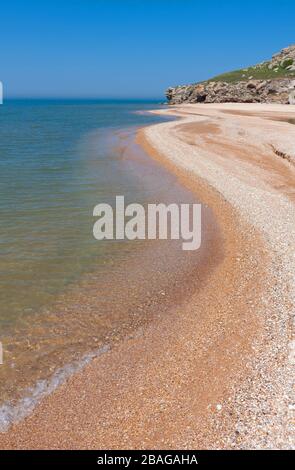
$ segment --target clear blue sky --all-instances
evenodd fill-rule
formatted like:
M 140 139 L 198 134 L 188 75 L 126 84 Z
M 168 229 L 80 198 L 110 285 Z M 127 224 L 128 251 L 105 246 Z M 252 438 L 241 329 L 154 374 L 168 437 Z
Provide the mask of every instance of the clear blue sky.
M 164 90 L 171 85 L 188 83 L 205 79 L 216 74 L 245 66 L 264 60 L 283 47 L 295 42 L 295 0 L 204 0 L 9 0 L 1 4 L 1 24 L 0 28 L 1 50 L 0 80 L 4 83 L 5 96 L 39 97 L 112 97 L 157 98 L 163 96 Z

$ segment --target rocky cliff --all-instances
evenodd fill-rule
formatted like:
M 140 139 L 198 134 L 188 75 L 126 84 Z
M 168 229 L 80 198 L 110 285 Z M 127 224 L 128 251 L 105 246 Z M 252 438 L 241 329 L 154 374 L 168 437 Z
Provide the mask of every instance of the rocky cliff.
M 271 60 L 243 69 L 220 75 L 204 82 L 193 84 L 168 88 L 166 94 L 169 104 L 192 103 L 202 102 L 203 103 L 215 103 L 236 102 L 249 103 L 253 102 L 268 103 L 272 103 L 295 104 L 295 44 L 284 49 L 273 56 Z

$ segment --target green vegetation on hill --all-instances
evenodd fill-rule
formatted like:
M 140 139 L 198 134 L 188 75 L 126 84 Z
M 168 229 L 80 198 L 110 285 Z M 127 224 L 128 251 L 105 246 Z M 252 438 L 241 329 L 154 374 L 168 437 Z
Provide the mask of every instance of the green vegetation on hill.
M 295 43 L 285 48 L 273 55 L 271 59 L 243 69 L 237 70 L 222 74 L 201 82 L 178 86 L 169 88 L 166 93 L 169 104 L 179 104 L 187 102 L 194 103 L 226 103 L 230 102 L 251 103 L 272 103 L 295 104 Z
M 290 78 L 295 77 L 295 70 L 291 71 L 286 68 L 293 65 L 293 61 L 291 58 L 290 60 L 286 60 L 283 66 L 279 65 L 271 69 L 269 68 L 270 62 L 265 63 L 251 67 L 230 72 L 222 74 L 212 78 L 208 81 L 218 81 L 231 82 L 246 81 L 250 79 L 264 80 L 269 79 Z

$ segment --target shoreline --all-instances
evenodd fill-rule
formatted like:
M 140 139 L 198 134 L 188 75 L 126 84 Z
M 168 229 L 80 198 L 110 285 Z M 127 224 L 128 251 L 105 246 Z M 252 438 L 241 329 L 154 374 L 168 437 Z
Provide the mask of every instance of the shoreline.
M 154 125 L 139 131 L 137 140 L 151 156 L 175 172 L 181 182 L 194 191 L 213 211 L 221 228 L 225 254 L 216 266 L 211 258 L 206 260 L 215 266 L 203 280 L 197 292 L 169 310 L 169 315 L 158 313 L 153 321 L 132 337 L 124 340 L 70 379 L 39 405 L 32 415 L 0 437 L 0 446 L 4 448 L 78 448 L 125 449 L 268 448 L 287 448 L 292 446 L 286 424 L 286 410 L 278 407 L 276 400 L 287 384 L 281 380 L 289 370 L 285 360 L 290 337 L 285 337 L 287 330 L 285 309 L 292 309 L 291 298 L 285 296 L 284 258 L 279 248 L 275 254 L 269 240 L 272 228 L 265 219 L 263 212 L 266 199 L 251 200 L 245 191 L 253 174 L 253 162 L 245 161 L 248 156 L 241 154 L 238 161 L 241 167 L 236 168 L 214 153 L 219 146 L 223 153 L 225 147 L 213 140 L 217 131 L 218 140 L 222 136 L 231 137 L 232 145 L 237 136 L 236 128 L 249 130 L 248 117 L 225 114 L 222 121 L 220 110 L 230 106 L 195 105 L 166 110 L 186 118 L 182 120 Z M 262 184 L 262 194 L 285 213 L 294 209 L 291 203 L 286 205 L 286 186 L 280 201 L 277 193 L 267 190 L 271 182 L 259 170 L 257 178 Z M 260 195 L 255 179 L 251 180 L 250 190 Z M 256 203 L 259 210 L 252 213 L 246 204 Z M 292 177 L 284 166 L 284 184 Z M 237 150 L 226 141 L 227 149 L 234 154 Z M 204 147 L 194 139 L 204 138 Z M 270 372 L 268 382 L 262 383 Z M 288 224 L 292 227 L 292 219 L 287 219 Z M 288 244 L 293 243 L 292 232 Z M 202 124 L 211 119 L 213 124 Z M 276 238 L 283 235 L 275 231 Z
M 43 380 L 30 390 L 27 395 L 20 399 L 15 405 L 5 404 L 0 407 L 0 413 L 8 425 L 8 429 L 0 434 L 0 446 L 4 445 L 12 429 L 20 425 L 34 413 L 36 408 L 41 403 L 73 377 L 94 358 L 112 349 L 119 342 L 127 340 L 140 333 L 141 328 L 145 328 L 158 314 L 159 308 L 165 316 L 172 304 L 176 305 L 182 302 L 184 298 L 188 297 L 191 291 L 200 288 L 195 284 L 201 279 L 205 279 L 208 271 L 222 257 L 221 248 L 218 238 L 218 229 L 215 225 L 210 214 L 204 216 L 206 232 L 211 231 L 205 239 L 212 240 L 205 244 L 210 252 L 214 254 L 215 261 L 211 263 L 206 262 L 208 255 L 207 249 L 199 250 L 196 256 L 187 254 L 185 259 L 193 258 L 185 269 L 181 268 L 184 277 L 179 285 L 178 276 L 165 275 L 166 281 L 156 285 L 158 291 L 161 286 L 165 289 L 165 298 L 161 295 L 155 296 L 149 301 L 141 295 L 139 315 L 143 317 L 143 311 L 148 307 L 149 315 L 137 320 L 138 315 L 133 318 L 133 326 L 122 324 L 120 335 L 116 335 L 112 328 L 109 337 L 115 341 L 100 344 L 98 354 L 94 351 L 86 354 L 84 358 L 72 364 L 67 363 L 61 369 L 57 369 L 53 376 L 47 381 Z M 153 252 L 148 256 L 151 260 L 156 257 L 163 265 L 163 255 L 167 250 L 153 244 Z M 159 167 L 155 166 L 150 157 L 145 156 L 147 166 L 147 171 L 159 171 Z M 130 261 L 128 271 L 136 272 L 137 268 Z M 149 263 L 145 265 L 145 278 L 150 270 Z M 186 197 L 184 191 L 179 192 L 176 188 L 176 193 L 180 197 Z M 171 259 L 173 252 L 177 257 L 176 248 L 171 247 L 173 251 L 168 254 Z M 127 157 L 132 161 L 139 158 L 131 154 Z M 125 137 L 125 131 L 118 134 L 124 141 Z M 150 297 L 153 291 L 150 283 L 148 287 Z M 173 260 L 167 259 L 166 270 Z M 157 263 L 153 263 L 150 267 L 157 268 Z M 149 252 L 151 248 L 146 247 L 145 251 Z M 146 308 L 141 307 L 148 301 Z M 175 285 L 174 290 L 168 284 Z M 196 275 L 191 275 L 192 268 Z M 172 262 L 175 266 L 176 259 Z M 137 152 L 136 148 L 131 151 Z M 182 258 L 184 256 L 181 249 Z M 197 274 L 198 280 L 195 279 Z
M 45 311 L 37 312 L 30 317 L 31 328 L 24 329 L 5 339 L 5 343 L 13 347 L 13 340 L 18 345 L 18 338 L 30 338 L 30 342 L 25 344 L 25 354 L 23 354 L 22 343 L 9 352 L 16 360 L 11 369 L 8 353 L 1 373 L 0 432 L 6 431 L 12 423 L 17 422 L 30 414 L 37 404 L 93 358 L 131 335 L 138 329 L 151 321 L 159 309 L 164 312 L 168 311 L 171 305 L 181 301 L 197 288 L 194 273 L 205 278 L 207 269 L 205 260 L 207 251 L 215 253 L 216 262 L 222 255 L 218 229 L 208 209 L 203 215 L 206 238 L 203 249 L 192 253 L 183 253 L 180 242 L 172 241 L 134 242 L 127 258 L 125 251 L 121 260 L 109 258 L 116 263 L 102 273 L 100 266 L 97 272 L 87 274 L 56 298 L 56 303 Z M 135 181 L 145 179 L 144 184 L 150 192 L 149 182 L 152 186 L 152 197 L 156 197 L 160 193 L 162 200 L 168 203 L 174 198 L 188 202 L 197 202 L 194 195 L 177 182 L 175 176 L 168 172 L 147 156 L 135 142 L 136 129 L 115 131 L 117 144 L 112 150 L 121 157 L 125 169 Z M 55 333 L 55 338 L 49 337 L 52 329 Z M 98 295 L 98 291 L 104 293 L 103 297 Z M 141 196 L 145 195 L 143 186 Z M 163 183 L 168 189 L 163 190 Z

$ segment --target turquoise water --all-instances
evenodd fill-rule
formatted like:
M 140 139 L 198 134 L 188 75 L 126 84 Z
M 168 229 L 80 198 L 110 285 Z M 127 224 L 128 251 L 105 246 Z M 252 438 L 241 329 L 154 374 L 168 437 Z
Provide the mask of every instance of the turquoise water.
M 182 186 L 175 176 L 150 158 L 134 141 L 137 128 L 164 120 L 145 112 L 158 106 L 155 102 L 103 102 L 75 101 L 59 102 L 41 101 L 11 102 L 0 105 L 0 245 L 1 253 L 0 276 L 0 340 L 3 344 L 4 362 L 0 367 L 0 418 L 0 430 L 22 413 L 24 403 L 30 409 L 32 403 L 36 403 L 42 393 L 52 389 L 96 352 L 110 347 L 117 341 L 130 335 L 155 316 L 162 315 L 189 295 L 198 285 L 198 263 L 216 235 L 216 227 L 212 224 L 210 210 L 206 209 L 202 230 L 205 234 L 201 252 L 183 252 L 180 241 L 96 241 L 93 236 L 93 208 L 99 203 L 104 202 L 114 205 L 116 195 L 124 195 L 127 203 L 188 203 L 197 202 L 194 195 Z
M 110 244 L 97 243 L 92 236 L 93 217 L 92 210 L 96 204 L 105 200 L 109 203 L 114 195 L 123 194 L 128 198 L 136 200 L 144 197 L 144 188 L 129 170 L 128 165 L 122 165 L 122 156 L 112 148 L 120 143 L 114 140 L 116 130 L 156 122 L 158 117 L 137 112 L 156 108 L 158 103 L 150 102 L 28 101 L 7 101 L 0 109 L 0 210 L 1 218 L 0 235 L 1 257 L 0 280 L 0 325 L 9 325 L 19 318 L 54 300 L 57 292 L 95 265 L 107 262 L 111 250 L 113 255 L 122 256 L 122 252 L 114 250 Z

